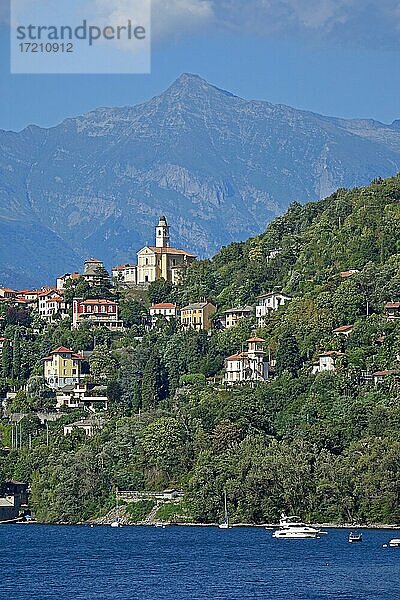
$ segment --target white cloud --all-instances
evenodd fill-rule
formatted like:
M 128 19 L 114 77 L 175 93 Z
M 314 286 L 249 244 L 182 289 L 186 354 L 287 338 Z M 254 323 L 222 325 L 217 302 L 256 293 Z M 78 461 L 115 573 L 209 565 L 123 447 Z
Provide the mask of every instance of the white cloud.
M 218 21 L 227 28 L 266 36 L 277 35 L 285 37 L 302 37 L 306 39 L 329 40 L 367 46 L 386 47 L 400 47 L 399 33 L 400 23 L 400 0 L 236 0 L 215 0 L 214 7 Z
M 214 17 L 213 6 L 213 0 L 151 0 L 152 22 L 152 36 L 153 40 L 158 41 L 165 38 L 185 35 L 195 30 L 211 23 Z M 109 23 L 114 24 L 122 24 L 134 12 L 139 15 L 145 11 L 148 0 L 96 0 L 96 6 L 100 17 Z

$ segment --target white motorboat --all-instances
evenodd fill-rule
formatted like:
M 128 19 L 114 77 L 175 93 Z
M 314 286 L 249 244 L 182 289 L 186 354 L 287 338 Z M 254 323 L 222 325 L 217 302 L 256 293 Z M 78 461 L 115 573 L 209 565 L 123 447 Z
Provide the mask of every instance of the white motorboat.
M 122 523 L 118 520 L 117 520 L 113 522 L 112 522 L 110 526 L 113 528 L 119 528 L 123 527 Z
M 288 517 L 282 513 L 278 529 L 273 532 L 272 537 L 279 539 L 306 539 L 311 538 L 316 539 L 327 533 L 317 528 L 302 522 L 298 516 L 292 516 Z
M 363 534 L 360 532 L 355 532 L 357 533 L 351 532 L 350 533 L 348 537 L 348 541 L 349 543 L 362 542 L 363 540 Z
M 389 539 L 388 546 L 391 547 L 400 547 L 400 538 L 394 538 L 390 540 Z

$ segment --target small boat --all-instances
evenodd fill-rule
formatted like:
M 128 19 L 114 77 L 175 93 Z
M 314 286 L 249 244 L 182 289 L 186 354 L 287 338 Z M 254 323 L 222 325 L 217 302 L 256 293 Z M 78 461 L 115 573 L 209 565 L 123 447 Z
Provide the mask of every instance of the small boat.
M 154 524 L 154 527 L 158 528 L 162 528 L 165 529 L 167 525 L 164 523 L 158 522 Z
M 358 542 L 362 542 L 363 540 L 363 535 L 360 531 L 359 534 L 357 531 L 356 533 L 350 532 L 349 536 L 348 537 L 348 541 L 349 543 Z
M 389 540 L 388 544 L 383 547 L 400 547 L 400 538 L 394 538 L 390 540 Z
M 218 527 L 221 529 L 228 529 L 230 528 L 228 515 L 227 504 L 227 495 L 225 490 L 224 492 L 224 519 L 222 523 L 220 523 Z
M 278 539 L 314 539 L 319 538 L 327 533 L 311 525 L 303 523 L 298 516 L 292 516 L 288 517 L 282 512 L 278 530 L 277 528 L 273 533 L 271 537 Z

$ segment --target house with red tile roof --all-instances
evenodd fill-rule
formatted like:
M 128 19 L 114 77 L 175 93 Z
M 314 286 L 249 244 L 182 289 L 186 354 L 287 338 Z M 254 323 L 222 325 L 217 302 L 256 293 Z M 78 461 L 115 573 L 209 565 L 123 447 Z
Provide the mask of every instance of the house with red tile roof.
M 0 298 L 7 298 L 11 299 L 16 297 L 17 293 L 16 291 L 10 288 L 3 287 L 1 288 L 0 289 Z
M 339 274 L 341 278 L 348 278 L 360 272 L 359 271 L 358 269 L 348 269 L 348 270 L 340 272 L 340 274 Z
M 122 320 L 119 319 L 118 312 L 118 303 L 112 300 L 99 298 L 93 299 L 73 298 L 72 325 L 73 328 L 78 328 L 84 321 L 94 327 L 105 327 L 113 331 L 122 331 L 124 328 Z
M 385 306 L 385 312 L 387 320 L 390 321 L 400 319 L 400 301 L 395 301 L 397 302 L 387 302 Z
M 354 326 L 352 325 L 345 325 L 338 327 L 333 330 L 333 334 L 336 336 L 340 336 L 342 335 L 346 336 L 346 337 L 352 333 Z
M 342 352 L 338 351 L 327 351 L 319 354 L 317 361 L 313 363 L 312 374 L 315 374 L 323 372 L 336 372 L 338 360 L 346 355 Z
M 81 355 L 73 352 L 72 350 L 66 347 L 60 346 L 52 351 L 49 356 L 47 356 L 42 359 L 44 367 L 44 377 L 48 386 L 54 389 L 60 389 L 68 385 L 79 383 L 81 376 L 81 363 L 83 359 Z
M 254 384 L 267 381 L 269 376 L 269 366 L 266 353 L 263 348 L 265 339 L 254 337 L 247 340 L 248 347 L 247 351 L 242 351 L 225 358 L 225 364 L 224 383 L 230 386 L 237 384 L 246 383 Z
M 152 327 L 156 324 L 158 318 L 160 317 L 165 319 L 168 321 L 179 316 L 179 309 L 175 303 L 155 303 L 150 306 L 149 312 L 151 319 Z
M 383 383 L 386 379 L 390 377 L 394 377 L 399 378 L 400 374 L 400 370 L 398 369 L 390 369 L 386 370 L 374 371 L 373 376 L 374 384 L 377 385 L 380 383 Z

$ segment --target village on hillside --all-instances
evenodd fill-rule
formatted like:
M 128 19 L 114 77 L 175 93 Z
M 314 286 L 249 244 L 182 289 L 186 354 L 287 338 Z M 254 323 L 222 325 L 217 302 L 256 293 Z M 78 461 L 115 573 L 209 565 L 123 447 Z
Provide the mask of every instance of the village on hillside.
M 335 202 L 291 206 L 286 215 L 270 223 L 264 235 L 224 247 L 212 260 L 199 260 L 189 251 L 171 246 L 169 225 L 164 215 L 156 223 L 154 245 L 139 249 L 137 260 L 108 270 L 101 258 L 88 258 L 80 271 L 58 275 L 54 284 L 33 290 L 0 287 L 0 405 L 0 459 L 5 475 L 0 493 L 0 517 L 28 518 L 32 506 L 38 520 L 75 522 L 91 517 L 107 520 L 118 489 L 118 501 L 129 504 L 129 519 L 144 522 L 158 517 L 209 522 L 219 518 L 219 505 L 211 499 L 222 492 L 225 477 L 214 473 L 214 463 L 227 458 L 232 469 L 243 468 L 245 473 L 235 475 L 235 509 L 237 522 L 275 519 L 282 504 L 282 485 L 295 485 L 287 468 L 279 467 L 279 460 L 306 461 L 312 486 L 324 479 L 325 459 L 329 460 L 329 476 L 334 481 L 344 461 L 353 462 L 352 447 L 360 443 L 372 469 L 376 455 L 368 440 L 386 423 L 389 434 L 396 425 L 400 369 L 399 331 L 400 315 L 398 260 L 395 250 L 396 234 L 379 215 L 367 225 L 375 231 L 367 244 L 349 246 L 347 228 L 364 228 L 364 215 L 357 212 L 358 202 L 365 202 L 359 190 L 341 192 Z M 243 490 L 247 457 L 254 456 L 254 465 L 265 458 L 267 470 L 279 469 L 270 478 L 268 489 L 278 477 L 276 502 L 264 510 L 257 508 L 259 494 L 247 506 L 241 496 L 251 497 L 252 479 L 263 475 L 254 471 Z M 346 496 L 339 495 L 333 517 L 329 494 L 321 499 L 325 517 L 310 505 L 309 512 L 317 518 L 347 519 L 348 508 Z M 352 513 L 374 519 L 374 514 L 358 507 L 357 483 L 364 473 L 361 459 L 353 478 Z M 395 181 L 372 183 L 373 192 L 389 190 L 386 211 L 397 208 Z M 387 520 L 386 492 L 373 491 L 382 498 L 381 519 Z M 89 487 L 79 488 L 82 475 L 95 489 L 95 500 Z M 46 501 L 49 486 L 60 503 Z M 320 471 L 314 477 L 314 461 L 320 461 Z M 385 226 L 386 237 L 374 233 Z M 350 214 L 345 222 L 336 212 Z
M 155 230 L 155 245 L 142 248 L 137 254 L 137 265 L 127 264 L 114 267 L 110 278 L 103 261 L 92 257 L 85 261 L 82 274 L 77 272 L 64 274 L 57 278 L 56 286 L 46 286 L 36 290 L 16 290 L 0 287 L 0 304 L 5 312 L 12 315 L 14 311 L 30 314 L 37 324 L 37 331 L 65 319 L 71 319 L 71 329 L 75 330 L 83 326 L 92 329 L 105 328 L 113 332 L 123 332 L 125 328 L 123 320 L 120 316 L 118 299 L 114 299 L 117 290 L 146 290 L 150 284 L 158 280 L 164 280 L 175 285 L 179 282 L 182 271 L 189 268 L 197 258 L 188 251 L 171 247 L 169 227 L 165 216 L 161 216 Z M 269 315 L 284 308 L 293 298 L 277 290 L 259 295 L 256 306 L 237 306 L 221 312 L 212 300 L 205 298 L 181 307 L 172 302 L 154 302 L 147 307 L 143 322 L 145 329 L 150 330 L 156 327 L 157 323 L 175 321 L 182 330 L 190 329 L 212 333 L 236 327 L 242 319 L 251 323 L 254 333 L 236 353 L 226 357 L 221 382 L 226 385 L 251 384 L 267 381 L 274 373 L 275 361 L 267 347 L 267 342 L 256 335 L 256 330 L 264 326 Z M 56 394 L 56 407 L 83 408 L 91 413 L 107 408 L 106 390 L 91 378 L 88 366 L 89 351 L 75 352 L 69 348 L 61 346 L 51 350 L 48 356 L 42 356 L 43 370 L 42 374 L 46 385 Z M 345 355 L 340 351 L 328 348 L 314 357 L 309 373 L 314 374 L 326 371 L 334 372 Z M 385 316 L 388 321 L 400 319 L 400 302 L 389 301 L 385 307 Z M 377 384 L 389 376 L 400 372 L 389 369 L 362 374 L 366 378 Z M 332 331 L 333 335 L 339 337 L 351 336 L 353 325 L 343 324 Z M 13 340 L 0 336 L 0 353 L 13 353 Z M 84 282 L 87 290 L 86 297 L 76 297 L 74 284 L 79 281 Z M 93 427 L 84 422 L 75 424 L 89 435 L 93 434 Z M 348 278 L 358 272 L 355 268 L 340 273 L 341 278 Z M 16 391 L 7 392 L 2 408 L 7 408 L 7 400 L 12 399 Z M 271 249 L 268 259 L 275 258 L 279 253 L 279 249 Z M 97 290 L 107 290 L 106 296 L 96 295 Z M 70 432 L 73 426 L 67 426 L 64 431 Z M 0 322 L 6 322 L 3 315 Z

